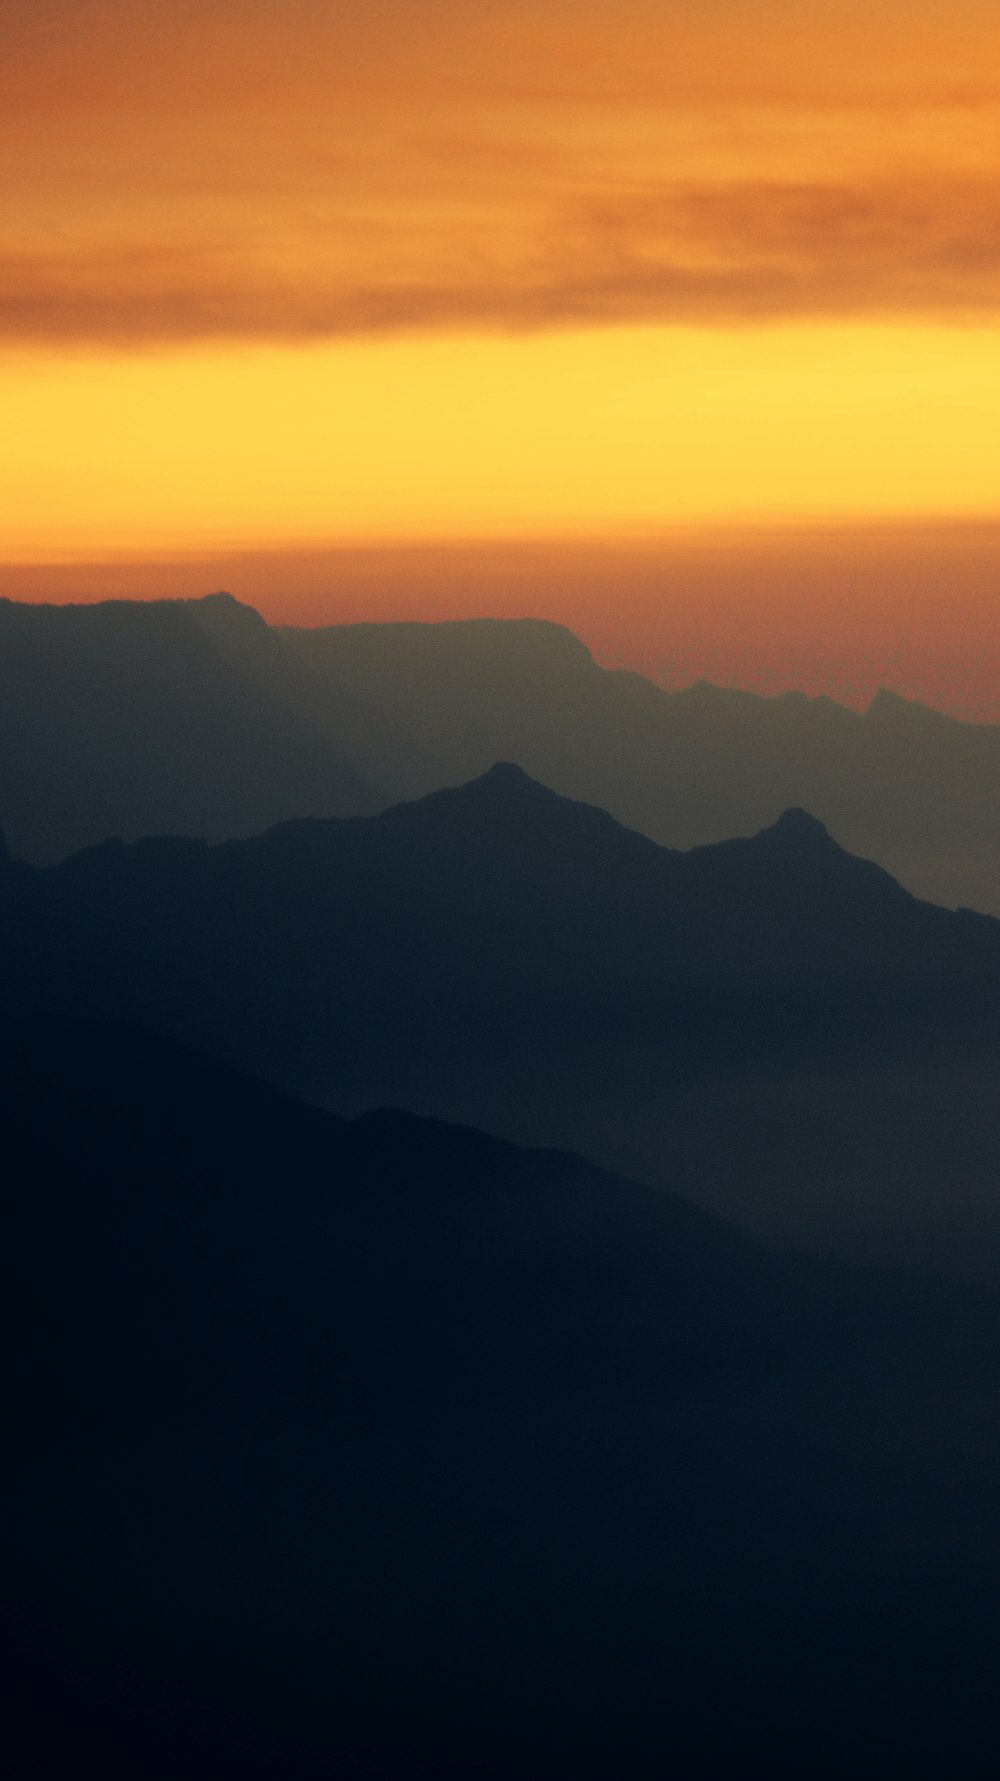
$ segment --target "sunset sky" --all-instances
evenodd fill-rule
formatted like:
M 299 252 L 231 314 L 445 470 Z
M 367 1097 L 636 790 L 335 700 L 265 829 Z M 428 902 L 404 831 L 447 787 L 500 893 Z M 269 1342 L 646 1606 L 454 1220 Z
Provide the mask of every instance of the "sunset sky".
M 837 537 L 824 585 L 836 592 L 838 625 L 856 620 L 859 657 L 828 673 L 830 690 L 890 678 L 894 615 L 912 633 L 907 585 L 917 586 L 925 668 L 900 671 L 908 691 L 993 716 L 1000 680 L 993 606 L 1000 602 L 1000 21 L 995 0 L 14 0 L 0 12 L 0 589 L 22 597 L 97 597 L 116 563 L 138 562 L 130 592 L 159 592 L 186 563 L 185 592 L 219 585 L 207 556 L 247 570 L 234 588 L 274 616 L 396 616 L 401 550 L 467 565 L 468 611 L 533 608 L 576 620 L 606 654 L 671 676 L 702 671 L 769 686 L 818 674 L 831 592 L 814 598 L 818 625 L 803 631 L 796 575 L 788 569 L 799 548 L 806 582 L 824 537 Z M 784 566 L 768 592 L 759 550 L 749 571 L 733 653 L 718 655 L 733 572 L 716 580 L 703 567 L 763 530 Z M 702 564 L 690 608 L 675 594 L 657 607 L 648 564 Z M 958 588 L 961 617 L 934 683 L 933 602 Z M 458 600 L 432 576 L 409 577 L 406 611 L 436 617 Z M 602 606 L 579 564 L 618 554 L 619 573 Z M 830 565 L 845 549 L 854 564 L 849 598 Z M 546 572 L 525 571 L 525 546 L 542 548 Z M 325 608 L 317 562 L 333 567 Z

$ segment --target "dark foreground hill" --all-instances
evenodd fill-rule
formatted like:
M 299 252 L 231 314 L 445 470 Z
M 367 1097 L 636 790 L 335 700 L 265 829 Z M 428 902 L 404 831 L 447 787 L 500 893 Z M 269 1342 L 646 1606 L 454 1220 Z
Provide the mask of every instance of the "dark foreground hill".
M 201 834 L 213 839 L 256 832 L 295 815 L 344 815 L 376 808 L 384 801 L 362 780 L 338 727 L 335 698 L 290 654 L 256 614 L 222 596 L 199 602 L 117 602 L 75 607 L 28 606 L 0 600 L 0 806 L 9 840 L 19 856 L 46 863 L 114 833 L 130 839 L 149 832 Z
M 996 1749 L 997 1539 L 996 1299 L 762 1253 L 678 1200 L 603 1175 L 570 1156 L 520 1151 L 478 1135 L 383 1112 L 346 1124 L 134 1029 L 18 1020 L 0 1027 L 0 1098 L 5 1148 L 2 1263 L 14 1378 L 7 1402 L 8 1773 L 162 1777 L 585 1776 L 987 1775 Z
M 348 1113 L 389 1101 L 524 1140 L 576 1147 L 605 1165 L 670 1185 L 774 1241 L 992 1271 L 998 1266 L 996 1183 L 1000 1134 L 996 1080 L 1000 1043 L 1000 923 L 916 902 L 875 865 L 846 855 L 813 819 L 794 811 L 757 837 L 677 855 L 501 765 L 473 784 L 361 820 L 286 824 L 257 839 L 218 846 L 172 839 L 100 845 L 44 872 L 10 863 L 0 878 L 0 963 L 5 1000 L 14 1007 L 135 1019 L 209 1049 L 306 1097 Z
M 686 848 L 758 831 L 789 807 L 802 806 L 823 821 L 845 849 L 880 862 L 917 895 L 951 906 L 963 904 L 1000 915 L 1000 727 L 965 724 L 883 691 L 863 716 L 828 700 L 795 693 L 774 699 L 700 683 L 672 696 L 636 673 L 599 669 L 582 643 L 563 627 L 536 620 L 333 626 L 311 630 L 282 629 L 279 636 L 327 682 L 367 773 L 397 799 L 464 782 L 506 759 L 564 795 L 598 805 L 667 846 Z

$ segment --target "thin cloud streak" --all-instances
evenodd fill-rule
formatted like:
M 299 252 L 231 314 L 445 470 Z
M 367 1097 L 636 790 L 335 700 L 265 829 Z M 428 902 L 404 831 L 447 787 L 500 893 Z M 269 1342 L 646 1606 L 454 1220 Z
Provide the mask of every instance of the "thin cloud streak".
M 448 255 L 448 240 L 397 237 L 392 216 L 373 217 L 365 263 L 344 265 L 321 241 L 309 255 L 293 230 L 273 259 L 235 244 L 227 248 L 194 241 L 0 252 L 0 337 L 11 344 L 130 349 L 223 340 L 293 342 L 456 329 L 502 331 L 665 323 L 726 326 L 791 320 L 914 319 L 982 322 L 1000 312 L 1000 206 L 994 181 L 980 178 L 859 185 L 766 181 L 648 186 L 570 203 L 519 233 L 513 218 L 497 251 L 493 212 L 472 219 L 461 253 Z M 421 258 L 437 276 L 420 276 Z
M 628 0 L 611 13 L 602 0 L 501 0 L 485 14 L 450 0 L 220 0 L 208 7 L 186 0 L 41 0 L 0 13 L 0 106 L 8 149 L 0 177 L 0 343 L 107 350 L 219 341 L 303 341 L 455 329 L 493 332 L 673 322 L 709 326 L 819 319 L 980 321 L 997 313 L 1000 262 L 1000 92 L 992 60 L 994 0 L 881 0 L 841 0 L 835 19 L 821 0 Z

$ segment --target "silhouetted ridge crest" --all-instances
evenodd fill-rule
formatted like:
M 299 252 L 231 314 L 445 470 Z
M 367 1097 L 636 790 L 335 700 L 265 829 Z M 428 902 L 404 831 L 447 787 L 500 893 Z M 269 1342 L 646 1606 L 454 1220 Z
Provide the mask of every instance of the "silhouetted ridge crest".
M 628 670 L 603 668 L 561 627 L 538 620 L 480 621 L 281 630 L 286 646 L 322 678 L 343 711 L 352 747 L 367 779 L 394 802 L 470 781 L 493 761 L 514 760 L 537 780 L 562 794 L 605 809 L 624 825 L 681 851 L 757 833 L 791 805 L 816 813 L 848 853 L 876 860 L 920 898 L 1000 912 L 1000 725 L 967 724 L 883 689 L 866 712 L 798 691 L 770 697 L 701 680 L 674 694 Z
M 524 769 L 515 763 L 508 761 L 498 761 L 480 777 L 480 783 L 515 784 L 537 784 Z
M 595 808 L 565 797 L 545 785 L 512 762 L 500 761 L 478 776 L 460 784 L 429 793 L 425 797 L 394 807 L 398 810 L 446 811 L 450 813 L 463 809 L 503 811 L 513 814 L 544 811 L 550 817 L 560 811 L 587 810 Z M 611 820 L 604 811 L 597 813 L 606 820 Z
M 510 761 L 498 761 L 483 774 L 468 782 L 464 789 L 470 793 L 517 802 L 536 802 L 542 799 L 547 805 L 553 802 L 563 804 L 572 803 L 546 786 L 517 764 Z
M 918 725 L 926 727 L 951 727 L 959 730 L 963 727 L 960 721 L 946 713 L 935 709 L 918 700 L 909 699 L 891 689 L 880 687 L 873 696 L 866 713 L 866 718 L 880 723 Z M 976 726 L 984 731 L 989 726 Z
M 794 806 L 784 810 L 775 823 L 764 828 L 746 842 L 721 843 L 712 848 L 693 850 L 697 855 L 723 858 L 732 848 L 735 852 L 745 847 L 776 887 L 780 884 L 825 886 L 828 893 L 862 899 L 861 907 L 870 906 L 872 897 L 913 900 L 893 876 L 878 864 L 848 851 L 831 835 L 823 822 L 801 807 Z
M 367 621 L 321 627 L 277 627 L 281 636 L 306 644 L 313 638 L 324 640 L 342 665 L 402 662 L 409 667 L 416 659 L 429 658 L 467 670 L 470 661 L 536 661 L 540 653 L 551 660 L 561 658 L 578 666 L 594 666 L 592 651 L 576 633 L 558 621 L 534 617 L 511 619 L 481 617 L 432 621 L 406 620 L 387 622 Z
M 203 834 L 214 840 L 257 833 L 290 817 L 349 815 L 378 808 L 386 801 L 358 771 L 330 688 L 294 657 L 256 611 L 221 593 L 200 601 L 116 601 L 63 607 L 8 604 L 0 607 L 0 804 L 14 857 L 35 864 L 53 863 L 112 833 L 131 841 L 144 834 Z
M 196 619 L 218 627 L 226 626 L 238 634 L 241 630 L 271 637 L 271 628 L 258 610 L 252 606 L 239 600 L 227 591 L 221 590 L 208 595 L 190 598 L 182 603 Z
M 831 837 L 825 825 L 810 813 L 800 807 L 791 807 L 784 811 L 774 825 L 761 831 L 761 837 L 768 837 L 797 845 L 821 846 L 833 853 L 840 854 L 845 852 Z
M 614 836 L 620 849 L 649 856 L 671 852 L 625 826 L 599 806 L 569 798 L 535 779 L 516 764 L 500 760 L 478 777 L 458 786 L 449 787 L 387 810 L 374 821 L 395 824 L 433 825 L 452 834 L 487 831 L 497 840 L 507 836 L 513 846 L 528 828 L 551 850 L 575 844 L 591 846 L 595 836 Z

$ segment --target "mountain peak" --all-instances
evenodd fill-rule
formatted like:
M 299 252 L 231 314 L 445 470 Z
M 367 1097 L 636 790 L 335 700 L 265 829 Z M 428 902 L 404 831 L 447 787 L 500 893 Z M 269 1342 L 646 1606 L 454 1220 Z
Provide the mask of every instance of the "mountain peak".
M 534 786 L 538 784 L 519 764 L 509 761 L 498 761 L 476 780 L 470 783 L 486 786 L 521 788 L 530 785 Z
M 634 834 L 602 808 L 557 791 L 513 762 L 498 761 L 476 778 L 447 792 L 429 794 L 421 803 L 428 805 L 439 799 L 457 799 L 468 808 L 518 822 L 523 818 L 565 828 L 566 823 L 576 827 L 582 823 L 590 829 L 596 824 L 603 830 L 614 830 L 653 851 L 664 851 L 646 837 Z
M 823 823 L 801 807 L 790 807 L 783 812 L 774 824 L 760 831 L 757 837 L 758 842 L 792 852 L 800 856 L 804 854 L 827 855 L 843 852 Z
M 894 723 L 904 721 L 910 724 L 918 723 L 926 727 L 956 726 L 960 721 L 946 713 L 935 709 L 916 699 L 911 699 L 888 688 L 880 687 L 873 696 L 865 716 L 870 720 Z
M 445 800 L 450 804 L 458 800 L 467 805 L 476 806 L 501 804 L 513 809 L 534 804 L 573 804 L 572 800 L 565 799 L 514 762 L 498 761 L 477 776 L 460 784 L 427 794 L 416 802 L 429 807 Z
M 771 830 L 786 836 L 795 836 L 830 839 L 827 829 L 823 823 L 801 807 L 789 807 L 781 815 Z
M 207 595 L 192 598 L 182 602 L 210 634 L 217 633 L 220 629 L 240 626 L 264 634 L 270 629 L 256 608 L 239 600 L 228 591 L 220 590 Z
M 415 803 L 414 808 L 478 811 L 515 818 L 522 814 L 544 811 L 548 816 L 555 807 L 577 808 L 573 801 L 564 798 L 515 763 L 508 761 L 499 761 L 477 776 L 458 785 L 429 793 Z
M 901 715 L 911 708 L 913 702 L 889 688 L 880 686 L 871 698 L 866 715 L 870 717 L 892 717 Z
M 488 834 L 503 841 L 504 846 L 523 839 L 527 830 L 554 846 L 561 846 L 576 838 L 590 845 L 598 834 L 605 849 L 612 834 L 617 838 L 617 848 L 649 855 L 668 852 L 647 837 L 626 828 L 601 808 L 570 798 L 539 781 L 513 762 L 499 761 L 473 780 L 432 792 L 382 812 L 373 821 L 393 826 L 432 823 L 442 825 L 445 831 Z

